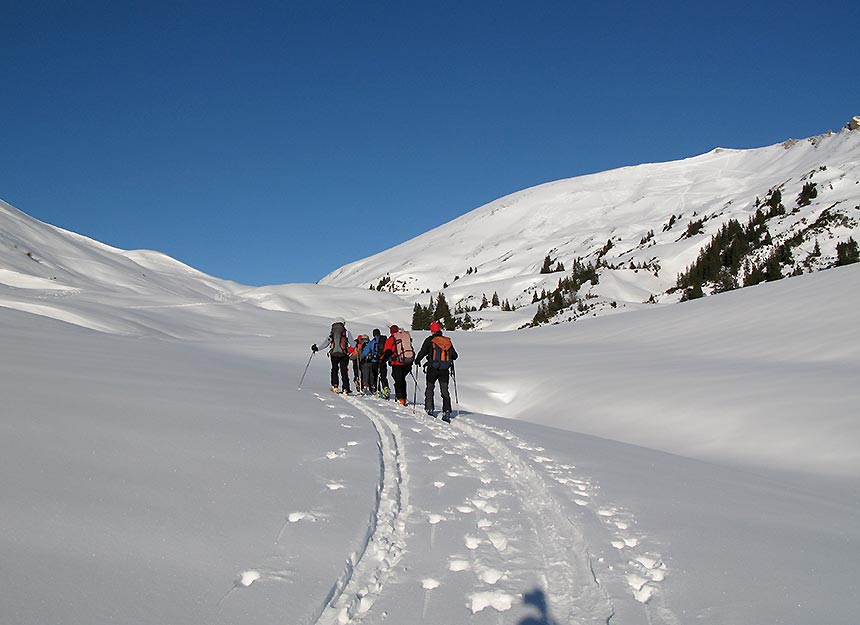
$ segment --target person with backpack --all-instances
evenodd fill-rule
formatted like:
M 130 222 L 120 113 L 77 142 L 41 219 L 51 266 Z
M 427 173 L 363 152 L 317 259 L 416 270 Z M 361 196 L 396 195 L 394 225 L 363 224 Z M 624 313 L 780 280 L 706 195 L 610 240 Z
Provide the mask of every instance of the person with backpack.
M 353 366 L 354 382 L 356 386 L 356 390 L 360 392 L 366 392 L 368 389 L 368 377 L 365 365 L 365 360 L 363 355 L 363 351 L 370 339 L 366 334 L 360 334 L 356 339 L 355 345 L 354 349 L 350 351 L 350 358 L 353 362 Z
M 435 321 L 430 324 L 431 335 L 427 337 L 417 355 L 415 361 L 416 366 L 420 366 L 422 359 L 427 358 L 425 369 L 426 377 L 425 404 L 425 411 L 432 416 L 434 409 L 435 383 L 438 381 L 442 398 L 442 420 L 450 424 L 451 406 L 451 399 L 449 389 L 450 372 L 453 366 L 453 361 L 457 359 L 458 355 L 450 338 L 443 336 L 441 325 Z
M 387 338 L 379 329 L 373 329 L 373 337 L 366 345 L 362 354 L 367 368 L 366 379 L 369 383 L 369 390 L 374 393 L 379 397 L 390 398 L 390 392 L 387 374 L 387 366 L 382 360 L 382 356 Z
M 329 355 L 331 362 L 331 391 L 336 393 L 342 390 L 345 395 L 349 395 L 351 391 L 349 381 L 349 353 L 353 341 L 350 332 L 346 329 L 344 319 L 339 317 L 335 319 L 332 325 L 330 334 L 319 347 L 315 343 L 310 347 L 313 353 L 330 346 Z M 338 382 L 338 371 L 342 382 L 342 387 Z
M 396 325 L 390 325 L 390 335 L 386 341 L 382 358 L 383 362 L 390 362 L 394 381 L 395 397 L 397 402 L 403 405 L 407 405 L 407 397 L 406 378 L 409 374 L 414 360 L 414 352 L 410 332 L 401 329 Z

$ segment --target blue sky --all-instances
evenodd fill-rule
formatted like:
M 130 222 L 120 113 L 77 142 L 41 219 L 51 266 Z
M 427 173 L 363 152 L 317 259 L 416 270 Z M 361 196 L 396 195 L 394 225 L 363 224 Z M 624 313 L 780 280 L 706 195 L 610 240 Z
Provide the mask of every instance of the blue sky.
M 857 79 L 859 2 L 599 2 L 153 2 L 0 1 L 0 197 L 34 217 L 121 248 L 160 250 L 210 274 L 251 285 L 314 281 L 343 264 L 389 248 L 494 199 L 540 183 L 628 165 L 689 157 L 717 147 L 756 147 L 837 129 L 860 110 L 860 83 Z

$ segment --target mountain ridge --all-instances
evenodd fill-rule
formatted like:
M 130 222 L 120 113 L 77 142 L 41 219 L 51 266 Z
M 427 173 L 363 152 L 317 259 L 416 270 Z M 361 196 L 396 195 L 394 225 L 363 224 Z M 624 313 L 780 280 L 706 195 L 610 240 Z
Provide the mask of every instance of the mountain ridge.
M 559 261 L 567 268 L 577 261 L 598 266 L 598 283 L 584 289 L 577 299 L 587 310 L 578 312 L 572 301 L 566 308 L 567 318 L 633 309 L 646 302 L 673 303 L 681 300 L 677 276 L 686 271 L 718 231 L 732 219 L 745 224 L 776 189 L 785 200 L 785 214 L 769 220 L 770 245 L 763 245 L 748 259 L 753 265 L 763 263 L 776 246 L 789 237 L 803 257 L 785 265 L 784 273 L 796 272 L 819 241 L 820 255 L 801 268 L 808 272 L 832 266 L 836 257 L 836 244 L 858 235 L 860 223 L 860 133 L 846 129 L 800 140 L 791 140 L 751 150 L 716 148 L 704 154 L 664 163 L 647 163 L 545 183 L 499 198 L 390 249 L 341 267 L 319 280 L 320 284 L 388 290 L 423 303 L 425 294 L 444 292 L 451 306 L 473 313 L 480 300 L 496 292 L 501 301 L 509 300 L 519 324 L 529 321 L 537 310 L 536 295 L 556 289 L 556 282 L 570 272 L 539 273 L 548 258 L 554 268 Z M 829 209 L 833 223 L 817 232 L 797 233 L 814 223 Z M 497 328 L 499 316 L 490 309 L 476 314 L 485 329 Z M 806 184 L 812 184 L 819 195 L 804 206 L 795 205 Z M 716 290 L 705 285 L 705 295 Z

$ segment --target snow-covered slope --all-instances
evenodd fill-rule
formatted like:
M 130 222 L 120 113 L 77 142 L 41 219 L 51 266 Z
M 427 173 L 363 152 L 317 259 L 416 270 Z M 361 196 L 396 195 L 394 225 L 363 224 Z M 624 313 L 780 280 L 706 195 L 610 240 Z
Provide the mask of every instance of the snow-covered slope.
M 764 623 L 855 624 L 860 529 L 857 407 L 858 329 L 846 316 L 858 307 L 857 267 L 849 267 L 678 306 L 517 333 L 457 333 L 459 416 L 450 427 L 410 408 L 364 396 L 347 400 L 328 392 L 328 364 L 322 355 L 309 360 L 308 344 L 327 329 L 329 318 L 236 305 L 164 305 L 149 310 L 147 321 L 164 332 L 130 338 L 0 306 L 0 389 L 4 406 L 0 420 L 0 554 L 0 622 L 18 625 L 66 625 L 74 623 L 297 624 L 475 623 L 481 624 L 582 623 L 758 625 Z M 114 304 L 89 303 L 90 320 L 110 329 L 119 315 Z M 528 422 L 602 433 L 677 452 L 671 454 Z M 304 304 L 329 305 L 329 290 L 307 287 Z M 519 420 L 494 418 L 476 411 L 487 408 Z M 76 311 L 74 294 L 56 304 Z M 833 313 L 810 325 L 829 301 Z M 302 390 L 295 388 L 307 364 L 309 368 Z M 355 332 L 371 326 L 348 320 Z
M 299 284 L 264 287 L 249 287 L 212 277 L 159 252 L 143 250 L 127 251 L 111 247 L 89 238 L 36 220 L 0 200 L 0 306 L 24 311 L 109 333 L 132 335 L 166 335 L 188 338 L 200 337 L 212 332 L 220 334 L 243 333 L 260 324 L 259 318 L 276 316 L 272 311 L 288 311 L 315 315 L 319 317 L 349 316 L 352 320 L 361 318 L 384 327 L 391 323 L 408 325 L 412 309 L 397 296 L 360 289 L 328 288 Z M 182 308 L 184 314 L 170 324 L 163 323 L 160 311 Z
M 333 315 L 344 316 L 354 333 L 408 322 L 409 300 L 361 286 L 289 285 L 251 288 L 212 278 L 154 252 L 125 252 L 38 222 L 4 204 L 0 208 L 0 547 L 0 623 L 20 625 L 126 623 L 359 625 L 420 622 L 432 624 L 622 623 L 635 625 L 805 623 L 855 625 L 860 558 L 860 430 L 856 418 L 860 369 L 860 265 L 842 267 L 691 302 L 522 332 L 452 333 L 459 352 L 455 397 L 461 412 L 450 427 L 416 410 L 371 397 L 344 397 L 328 392 L 329 362 L 307 348 L 326 333 Z M 851 171 L 852 134 L 822 138 L 844 155 L 814 175 Z M 496 271 L 492 286 L 526 289 L 533 274 L 509 275 L 489 261 L 469 278 Z M 612 269 L 597 284 L 636 299 L 643 283 Z M 484 311 L 501 329 L 523 312 Z M 817 154 L 810 142 L 771 155 Z M 600 210 L 594 219 L 608 229 L 615 218 Z M 846 191 L 835 177 L 823 194 Z
M 331 286 L 376 287 L 407 294 L 424 305 L 420 292 L 445 290 L 450 305 L 478 306 L 483 295 L 497 294 L 518 310 L 506 317 L 488 309 L 477 314 L 483 328 L 504 329 L 531 320 L 536 310 L 535 293 L 556 289 L 559 279 L 569 274 L 574 260 L 601 265 L 598 284 L 583 287 L 590 297 L 588 314 L 617 311 L 609 303 L 635 310 L 647 301 L 676 302 L 681 294 L 668 293 L 675 285 L 678 274 L 686 270 L 722 225 L 734 218 L 744 226 L 773 190 L 779 190 L 785 212 L 766 221 L 772 242 L 750 255 L 749 261 L 761 263 L 777 245 L 790 241 L 795 257 L 781 269 L 785 275 L 832 266 L 836 256 L 836 244 L 860 233 L 860 132 L 844 129 L 839 132 L 752 150 L 715 149 L 707 154 L 675 162 L 641 165 L 549 183 L 501 198 L 396 247 L 337 269 L 319 282 Z M 816 196 L 807 204 L 798 200 L 804 185 L 814 185 Z M 554 270 L 560 261 L 568 272 L 540 273 L 547 255 Z M 812 255 L 817 241 L 821 255 Z
M 148 251 L 126 251 L 111 247 L 89 238 L 33 219 L 5 202 L 0 201 L 0 283 L 22 289 L 65 291 L 78 290 L 100 290 L 112 293 L 119 292 L 149 296 L 164 295 L 216 299 L 232 292 L 237 284 L 211 277 L 158 252 Z

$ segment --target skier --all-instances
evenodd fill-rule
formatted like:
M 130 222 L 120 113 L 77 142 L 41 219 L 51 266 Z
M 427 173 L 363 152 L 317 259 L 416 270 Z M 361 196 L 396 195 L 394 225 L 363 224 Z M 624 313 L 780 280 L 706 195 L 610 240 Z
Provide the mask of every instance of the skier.
M 350 395 L 349 374 L 349 352 L 352 342 L 352 336 L 345 326 L 344 318 L 338 317 L 333 322 L 330 334 L 319 348 L 316 343 L 311 346 L 311 350 L 315 352 L 330 346 L 329 353 L 331 361 L 331 391 L 337 393 L 342 389 L 345 395 Z M 342 382 L 342 388 L 338 384 L 338 371 Z
M 369 390 L 374 393 L 379 397 L 390 398 L 390 392 L 387 374 L 387 366 L 381 359 L 387 339 L 387 336 L 381 334 L 380 329 L 374 329 L 372 338 L 365 347 L 362 353 L 367 371 L 365 375 L 369 385 Z
M 428 362 L 425 367 L 426 379 L 425 402 L 425 411 L 433 417 L 434 405 L 435 385 L 438 380 L 442 399 L 442 417 L 443 421 L 450 423 L 451 407 L 451 399 L 449 389 L 449 378 L 453 362 L 458 356 L 450 338 L 443 336 L 441 325 L 435 321 L 430 324 L 431 335 L 426 338 L 414 361 L 419 368 L 422 360 L 426 357 Z
M 353 362 L 353 373 L 357 392 L 366 392 L 368 389 L 368 380 L 364 364 L 363 350 L 369 341 L 369 337 L 365 334 L 361 334 L 356 338 L 355 347 L 350 352 L 350 358 Z
M 411 336 L 408 331 L 402 330 L 396 325 L 390 325 L 390 335 L 385 344 L 382 360 L 384 362 L 390 362 L 394 381 L 395 397 L 397 402 L 405 406 L 407 402 L 406 378 L 409 374 L 414 360 L 414 351 L 412 345 Z

